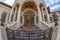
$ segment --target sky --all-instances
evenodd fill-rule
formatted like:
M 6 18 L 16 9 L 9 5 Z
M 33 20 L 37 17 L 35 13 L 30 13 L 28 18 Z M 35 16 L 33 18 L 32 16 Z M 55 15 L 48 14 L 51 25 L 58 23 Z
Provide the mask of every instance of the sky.
M 60 0 L 45 0 L 46 5 L 50 7 L 51 11 L 52 12 L 56 11 L 60 11 Z
M 58 11 L 60 11 L 60 0 L 44 0 L 46 4 L 46 5 L 50 7 L 51 12 Z M 14 1 L 15 0 L 0 0 L 1 1 L 2 1 L 10 5 L 13 5 Z
M 14 2 L 14 0 L 0 0 L 1 1 L 6 3 L 12 6 Z

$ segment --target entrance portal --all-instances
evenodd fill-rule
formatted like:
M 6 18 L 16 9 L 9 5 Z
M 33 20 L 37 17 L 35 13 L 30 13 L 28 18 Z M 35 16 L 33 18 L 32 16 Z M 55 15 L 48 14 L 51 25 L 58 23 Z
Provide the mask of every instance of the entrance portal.
M 35 13 L 32 11 L 31 10 L 27 10 L 24 14 L 24 24 L 21 26 L 19 26 L 21 27 L 16 30 L 7 29 L 8 40 L 51 40 L 52 29 L 42 30 L 37 26 L 35 24 L 34 19 Z
M 33 11 L 29 10 L 27 10 L 24 14 L 24 24 L 27 32 L 28 31 L 32 31 L 33 27 L 31 26 L 33 26 L 35 22 L 34 21 L 34 15 L 35 15 Z

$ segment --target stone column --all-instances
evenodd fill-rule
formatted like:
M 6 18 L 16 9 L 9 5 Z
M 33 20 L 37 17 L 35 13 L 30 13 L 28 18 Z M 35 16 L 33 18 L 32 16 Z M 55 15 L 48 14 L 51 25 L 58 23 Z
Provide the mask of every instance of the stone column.
M 39 22 L 42 21 L 41 11 L 39 5 L 37 5 L 38 11 L 39 18 Z
M 39 5 L 37 3 L 38 12 L 39 20 L 38 18 L 39 22 L 39 28 L 42 29 L 43 29 L 41 21 L 42 21 L 41 11 Z
M 0 40 L 7 40 L 6 29 L 5 27 L 0 26 Z
M 11 12 L 10 12 L 9 23 L 11 21 L 11 17 L 14 9 L 14 7 L 13 5 Z
M 44 15 L 43 6 L 42 9 L 42 13 L 43 19 L 41 20 L 45 21 Z
M 18 28 L 19 28 L 21 24 L 20 21 L 21 9 L 21 5 L 19 5 L 18 13 L 17 17 L 17 21 L 18 23 L 17 24 Z
M 15 7 L 15 11 L 13 21 L 15 21 L 16 16 L 18 8 L 17 10 L 17 7 Z

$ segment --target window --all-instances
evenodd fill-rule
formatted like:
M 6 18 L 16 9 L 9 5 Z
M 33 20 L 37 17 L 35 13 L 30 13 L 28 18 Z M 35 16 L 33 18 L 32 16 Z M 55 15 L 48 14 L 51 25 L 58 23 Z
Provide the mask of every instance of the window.
M 13 21 L 15 12 L 15 8 L 14 7 L 11 17 L 11 21 Z
M 45 11 L 45 8 L 43 8 L 43 11 Z
M 51 18 L 50 16 L 50 21 L 53 22 L 52 16 Z
M 17 18 L 19 6 L 15 9 L 17 9 L 16 14 L 15 21 L 17 21 Z
M 50 15 L 50 9 L 51 8 L 47 7 L 48 12 Z
M 55 14 L 57 13 L 53 14 L 53 19 L 56 27 L 57 25 L 58 27 L 58 15 Z
M 47 19 L 47 15 L 44 15 L 45 21 L 45 22 L 49 21 Z
M 11 21 L 13 21 L 14 13 L 13 13 L 11 17 Z
M 22 23 L 22 15 L 20 19 L 21 25 Z
M 36 18 L 36 23 L 38 23 L 38 15 Z
M 9 12 L 8 19 L 9 21 L 10 14 Z
M 4 26 L 4 23 L 6 18 L 7 12 L 3 11 L 2 15 L 1 16 L 1 25 Z
M 17 12 L 16 14 L 15 21 L 17 21 Z

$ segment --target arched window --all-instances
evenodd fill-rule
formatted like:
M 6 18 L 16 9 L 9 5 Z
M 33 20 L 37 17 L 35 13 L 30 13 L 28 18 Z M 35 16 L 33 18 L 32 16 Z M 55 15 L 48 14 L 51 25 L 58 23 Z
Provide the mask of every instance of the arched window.
M 44 7 L 43 3 L 40 3 L 39 7 L 40 5 L 41 16 L 42 16 L 42 20 L 44 19 L 43 16 L 44 18 L 43 13 L 43 9 L 44 11 L 43 7 Z
M 21 15 L 20 19 L 21 25 L 22 23 L 22 17 Z
M 15 21 L 17 21 L 17 17 L 19 8 L 19 4 L 17 4 L 15 9 L 16 9 Z
M 45 22 L 49 21 L 47 19 L 47 15 L 44 15 Z
M 18 3 L 13 10 L 11 18 L 11 21 L 16 21 L 17 19 L 17 18 L 19 7 Z M 15 16 L 15 14 L 16 14 L 16 15 Z M 14 20 L 14 18 L 15 18 L 15 19 Z
M 42 20 L 43 21 L 47 22 L 48 20 L 47 21 L 47 16 L 45 7 L 43 3 L 42 3 L 39 5 L 40 7 L 41 12 Z
M 15 8 L 14 8 L 12 13 L 11 20 L 12 21 L 13 21 L 15 10 Z
M 50 16 L 50 21 L 53 22 L 53 18 L 51 17 Z
M 58 27 L 58 16 L 55 12 L 53 15 L 53 19 L 56 27 L 57 25 Z
M 43 12 L 44 16 L 43 14 L 44 18 L 44 21 L 47 22 L 48 21 L 47 18 L 46 10 L 47 9 L 43 8 Z
M 8 20 L 9 20 L 10 14 L 9 12 L 8 16 Z
M 2 15 L 1 16 L 1 25 L 4 26 L 5 21 L 7 13 L 8 12 L 3 11 Z
M 17 21 L 17 12 L 16 14 L 15 21 Z
M 48 12 L 50 15 L 50 9 L 51 8 L 47 7 Z

